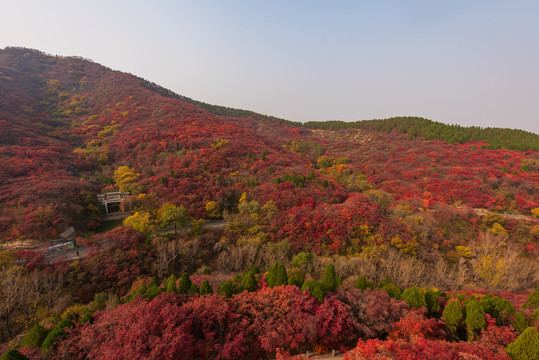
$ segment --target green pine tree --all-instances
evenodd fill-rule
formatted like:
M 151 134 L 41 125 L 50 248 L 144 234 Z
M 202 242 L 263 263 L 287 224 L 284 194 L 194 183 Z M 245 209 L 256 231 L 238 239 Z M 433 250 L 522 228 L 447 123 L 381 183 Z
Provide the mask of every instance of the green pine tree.
M 533 327 L 528 327 L 514 342 L 507 347 L 507 352 L 512 360 L 539 360 L 539 334 L 537 328 Z
M 442 318 L 445 322 L 448 333 L 453 339 L 458 340 L 458 328 L 461 326 L 464 315 L 463 312 L 463 307 L 459 299 L 453 298 L 447 303 L 444 309 L 442 314 Z
M 372 289 L 373 288 L 373 284 L 372 281 L 368 281 L 365 276 L 360 276 L 357 281 L 355 285 L 356 288 L 362 290 L 364 290 L 368 288 Z
M 200 289 L 199 290 L 199 294 L 202 295 L 213 294 L 213 290 L 208 280 L 204 280 L 201 285 Z
M 17 350 L 15 349 L 11 349 L 2 355 L 2 357 L 0 357 L 0 360 L 28 360 L 28 358 Z
M 415 308 L 417 308 L 426 307 L 427 303 L 426 305 L 425 295 L 424 291 L 418 287 L 414 286 L 405 290 L 402 294 L 400 298 L 407 303 L 410 307 Z
M 273 288 L 279 286 L 288 284 L 288 278 L 286 270 L 284 266 L 276 261 L 270 268 L 266 279 L 269 287 Z
M 301 288 L 302 291 L 308 290 L 310 292 L 311 296 L 320 301 L 321 302 L 323 302 L 325 295 L 324 289 L 323 289 L 322 285 L 314 280 L 310 280 L 306 281 Z
M 31 347 L 35 348 L 40 347 L 47 336 L 49 332 L 49 330 L 38 324 L 35 324 L 26 335 L 20 345 L 22 347 Z
M 164 287 L 166 292 L 169 293 L 177 293 L 176 280 L 177 280 L 173 273 L 165 282 Z
M 321 284 L 323 289 L 327 292 L 327 291 L 332 292 L 338 287 L 338 283 L 339 281 L 336 274 L 333 264 L 328 264 L 325 268 L 325 269 L 322 276 Z
M 254 272 L 249 271 L 248 273 L 244 275 L 242 280 L 242 284 L 241 284 L 243 289 L 248 291 L 249 292 L 253 292 L 257 290 L 258 284 L 255 277 Z
M 521 312 L 517 312 L 514 317 L 513 322 L 513 326 L 516 331 L 520 334 L 529 326 L 528 320 L 525 315 Z
M 191 287 L 192 283 L 188 274 L 187 273 L 183 273 L 178 284 L 177 289 L 178 294 L 188 294 L 189 291 Z
M 467 329 L 468 337 L 468 341 L 472 342 L 479 338 L 481 331 L 485 329 L 486 325 L 485 316 L 484 318 L 483 308 L 479 302 L 475 301 L 470 303 L 466 305 L 465 309 L 466 315 L 465 322 Z

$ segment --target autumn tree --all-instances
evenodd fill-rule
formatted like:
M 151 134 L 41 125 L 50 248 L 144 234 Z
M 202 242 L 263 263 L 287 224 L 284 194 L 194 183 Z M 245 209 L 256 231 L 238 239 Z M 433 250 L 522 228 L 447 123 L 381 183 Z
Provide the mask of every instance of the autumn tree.
M 118 187 L 121 192 L 129 192 L 133 194 L 140 192 L 141 189 L 139 185 L 136 183 L 140 175 L 140 174 L 135 172 L 135 170 L 127 166 L 121 166 L 116 169 L 113 174 L 113 179 L 115 183 Z
M 148 212 L 140 211 L 130 216 L 123 221 L 124 226 L 130 227 L 137 232 L 145 236 L 147 236 L 153 231 L 154 227 L 150 214 Z
M 189 219 L 186 214 L 186 209 L 182 206 L 177 206 L 170 203 L 166 203 L 159 209 L 159 223 L 161 227 L 166 228 L 172 225 L 174 226 L 174 232 L 177 236 L 177 227 L 187 226 Z

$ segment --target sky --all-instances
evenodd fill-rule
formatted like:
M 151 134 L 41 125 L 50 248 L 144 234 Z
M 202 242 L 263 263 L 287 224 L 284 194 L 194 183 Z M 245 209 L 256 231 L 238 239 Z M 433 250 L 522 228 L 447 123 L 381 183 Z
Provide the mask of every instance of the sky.
M 535 0 L 369 0 L 346 1 L 286 0 L 261 1 L 247 0 L 194 0 L 190 1 L 94 0 L 0 0 L 0 47 L 17 46 L 32 48 L 54 55 L 82 56 L 116 70 L 132 73 L 185 96 L 212 104 L 244 109 L 300 122 L 334 120 L 352 121 L 395 116 L 419 116 L 450 124 L 516 128 L 539 133 L 539 1 Z

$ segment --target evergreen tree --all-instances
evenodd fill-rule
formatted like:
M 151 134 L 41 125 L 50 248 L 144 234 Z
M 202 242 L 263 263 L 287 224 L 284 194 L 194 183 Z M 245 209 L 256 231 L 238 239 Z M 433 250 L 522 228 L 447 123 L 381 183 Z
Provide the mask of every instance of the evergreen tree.
M 413 308 L 417 308 L 426 307 L 425 294 L 423 290 L 418 287 L 412 287 L 407 289 L 403 292 L 401 296 L 401 300 L 405 301 L 409 306 Z
M 0 357 L 0 360 L 29 360 L 28 358 L 17 350 L 15 349 L 11 349 L 2 355 L 2 357 Z
M 176 278 L 173 273 L 165 282 L 164 287 L 166 292 L 169 293 L 177 293 L 176 280 Z
M 291 272 L 290 270 L 288 285 L 294 285 L 301 289 L 302 286 L 304 282 L 305 275 L 304 274 L 300 269 L 296 268 L 292 268 Z
M 458 340 L 458 329 L 462 322 L 464 316 L 463 311 L 463 307 L 459 299 L 453 298 L 447 303 L 443 311 L 442 315 L 442 319 L 444 320 L 449 334 L 453 339 Z
M 40 347 L 47 336 L 49 332 L 49 330 L 38 324 L 35 324 L 26 335 L 20 345 L 22 347 L 31 347 L 35 348 Z
M 355 285 L 356 288 L 362 290 L 364 290 L 368 288 L 373 288 L 373 284 L 372 282 L 367 280 L 365 276 L 360 276 L 357 281 Z
M 258 284 L 255 278 L 254 272 L 249 271 L 248 273 L 243 276 L 242 283 L 242 287 L 243 289 L 248 291 L 249 292 L 253 292 L 257 290 Z
M 188 274 L 187 273 L 183 273 L 178 284 L 177 290 L 178 294 L 187 294 L 189 291 L 191 287 L 192 283 Z
M 232 281 L 233 280 L 228 280 L 220 285 L 219 288 L 218 292 L 219 294 L 228 298 L 242 291 L 242 289 L 238 287 L 239 286 Z
M 195 284 L 191 282 L 191 285 L 188 292 L 190 294 L 197 294 L 199 293 L 199 289 L 196 284 Z
M 386 291 L 390 297 L 391 297 L 395 299 L 399 299 L 401 298 L 402 290 L 396 285 L 392 283 L 389 283 L 381 288 L 381 289 Z
M 268 272 L 267 279 L 267 280 L 269 287 L 273 288 L 278 286 L 285 285 L 288 283 L 288 278 L 286 270 L 284 266 L 285 265 L 279 264 L 281 263 L 275 262 L 270 268 Z
M 338 286 L 338 279 L 333 264 L 328 264 L 325 268 L 324 272 L 323 273 L 321 282 L 322 288 L 326 291 L 333 292 Z
M 199 294 L 202 295 L 213 294 L 213 290 L 208 280 L 204 280 L 201 285 L 199 290 Z
M 539 359 L 539 334 L 537 328 L 533 327 L 528 327 L 514 342 L 507 347 L 507 352 L 512 360 L 535 360 Z
M 302 291 L 308 290 L 310 292 L 311 296 L 320 301 L 321 302 L 323 302 L 325 295 L 324 289 L 323 289 L 322 285 L 314 280 L 310 280 L 306 281 L 301 288 Z
M 486 326 L 486 323 L 481 304 L 476 301 L 468 304 L 465 309 L 466 313 L 466 317 L 465 321 L 467 329 L 468 335 L 468 341 L 475 341 L 479 336 L 482 330 L 484 330 Z
M 425 292 L 425 298 L 426 306 L 428 310 L 429 316 L 434 316 L 438 314 L 438 316 L 441 309 L 438 299 L 439 298 L 445 296 L 437 290 L 429 289 Z
M 513 326 L 516 331 L 520 334 L 529 326 L 528 321 L 525 315 L 521 312 L 517 312 L 514 317 L 513 322 Z

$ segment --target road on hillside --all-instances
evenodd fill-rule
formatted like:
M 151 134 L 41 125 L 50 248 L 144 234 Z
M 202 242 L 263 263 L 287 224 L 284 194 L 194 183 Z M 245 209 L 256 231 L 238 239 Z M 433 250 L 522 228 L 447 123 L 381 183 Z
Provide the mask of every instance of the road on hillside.
M 108 240 L 100 243 L 92 247 L 86 247 L 82 246 L 54 253 L 45 254 L 45 258 L 49 264 L 64 261 L 75 261 L 86 257 L 97 252 L 109 249 L 116 243 L 112 240 Z M 225 229 L 227 225 L 227 220 L 211 220 L 206 222 L 202 227 L 206 230 L 218 230 Z M 159 233 L 161 235 L 170 234 L 174 234 L 174 228 L 172 227 Z M 14 265 L 18 265 L 23 266 L 27 262 L 23 259 L 14 262 Z M 189 229 L 189 227 L 185 227 L 178 229 L 178 233 L 186 233 Z

